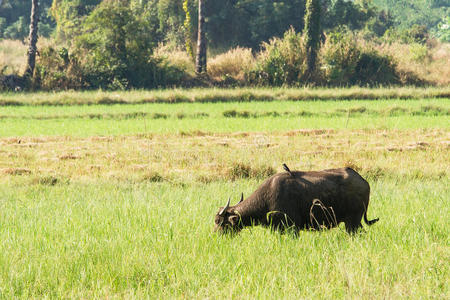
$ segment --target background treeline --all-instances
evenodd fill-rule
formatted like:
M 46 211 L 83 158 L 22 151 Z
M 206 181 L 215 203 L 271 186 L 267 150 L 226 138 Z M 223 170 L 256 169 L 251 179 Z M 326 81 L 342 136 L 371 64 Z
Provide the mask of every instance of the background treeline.
M 264 0 L 208 0 L 207 4 L 208 14 L 208 36 L 212 47 L 225 49 L 236 46 L 257 48 L 262 41 L 266 41 L 274 36 L 281 36 L 291 25 L 299 32 L 303 27 L 303 18 L 305 10 L 305 0 L 272 1 Z M 324 10 L 323 29 L 330 29 L 340 25 L 348 25 L 351 30 L 364 29 L 380 36 L 384 34 L 387 29 L 404 30 L 416 25 L 422 25 L 434 37 L 450 38 L 446 26 L 450 12 L 450 0 L 358 0 L 354 1 L 334 0 L 321 0 Z M 55 34 L 60 37 L 68 37 L 77 32 L 83 18 L 92 12 L 102 0 L 40 0 L 40 35 L 47 37 Z M 138 0 L 124 2 L 134 2 L 147 12 L 147 16 L 157 32 L 151 32 L 157 40 L 183 44 L 184 36 L 180 29 L 185 19 L 182 0 Z M 32 1 L 24 0 L 3 0 L 0 9 L 0 37 L 10 39 L 23 39 L 28 36 L 29 16 Z M 197 10 L 197 1 L 191 0 L 188 4 L 191 15 L 195 15 Z M 193 17 L 191 27 L 195 28 L 197 18 Z
M 315 76 L 305 76 L 306 56 L 303 33 L 306 0 L 271 1 L 263 0 L 210 0 L 206 2 L 206 14 L 208 49 L 208 78 L 199 79 L 194 75 L 193 57 L 186 52 L 187 47 L 195 50 L 198 1 L 190 0 L 103 0 L 41 0 L 39 31 L 41 38 L 38 60 L 33 83 L 34 87 L 46 89 L 97 88 L 123 89 L 128 88 L 151 88 L 167 86 L 187 86 L 207 84 L 238 85 L 290 85 L 317 84 L 321 85 L 410 84 L 437 83 L 443 74 L 430 75 L 421 69 L 439 69 L 440 65 L 435 58 L 448 59 L 448 47 L 444 43 L 450 41 L 449 19 L 450 1 L 439 0 L 425 1 L 362 0 L 358 1 L 321 0 L 321 28 L 323 32 Z M 0 38 L 24 40 L 28 34 L 31 0 L 4 0 L 0 7 Z M 18 68 L 3 66 L 3 73 L 19 72 Z M 186 22 L 187 12 L 191 21 Z

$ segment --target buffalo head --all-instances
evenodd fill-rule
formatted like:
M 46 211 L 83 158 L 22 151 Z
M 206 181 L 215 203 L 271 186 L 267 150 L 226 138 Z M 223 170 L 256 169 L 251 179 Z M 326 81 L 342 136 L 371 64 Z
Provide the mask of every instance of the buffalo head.
M 221 207 L 215 217 L 215 225 L 214 230 L 222 233 L 231 232 L 235 232 L 239 231 L 243 228 L 241 220 L 239 213 L 235 208 L 237 206 L 230 206 L 230 197 L 225 207 Z M 243 200 L 243 193 L 241 199 L 238 204 L 240 204 Z

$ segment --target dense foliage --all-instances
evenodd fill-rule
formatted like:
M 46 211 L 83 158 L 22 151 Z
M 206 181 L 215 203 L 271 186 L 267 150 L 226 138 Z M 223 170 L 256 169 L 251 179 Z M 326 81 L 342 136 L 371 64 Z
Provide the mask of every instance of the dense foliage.
M 409 1 L 406 10 L 404 1 L 372 0 L 316 0 L 312 1 L 298 0 L 269 1 L 265 0 L 207 0 L 206 5 L 206 31 L 209 58 L 236 48 L 229 56 L 212 62 L 212 83 L 233 84 L 284 85 L 323 84 L 337 85 L 405 83 L 404 76 L 399 76 L 396 62 L 391 57 L 365 45 L 368 40 L 371 44 L 400 43 L 409 44 L 411 54 L 417 63 L 431 60 L 429 49 L 433 36 L 447 42 L 450 38 L 448 13 L 449 1 Z M 92 88 L 123 89 L 132 88 L 151 88 L 170 85 L 190 85 L 198 83 L 189 72 L 193 58 L 198 25 L 198 0 L 183 1 L 179 0 L 40 0 L 40 35 L 53 37 L 45 46 L 40 46 L 34 86 L 47 89 Z M 4 0 L 0 6 L 0 38 L 25 39 L 28 34 L 30 1 L 20 0 Z M 234 55 L 236 61 L 246 61 L 241 67 L 228 58 Z M 315 10 L 308 13 L 307 3 L 313 4 Z M 336 32 L 345 32 L 345 37 L 336 38 Z M 325 50 L 319 51 L 321 45 L 325 45 Z M 429 19 L 423 11 L 431 13 Z M 239 53 L 246 57 L 236 58 Z M 412 16 L 404 14 L 407 10 Z
M 255 68 L 248 73 L 247 77 L 248 83 L 259 85 L 273 85 L 277 86 L 286 85 L 295 85 L 305 80 L 307 67 L 306 64 L 306 49 L 303 37 L 292 29 L 285 33 L 284 38 L 274 38 L 269 42 L 263 44 L 264 50 L 259 54 Z
M 0 6 L 0 38 L 13 39 L 22 39 L 28 36 L 29 32 L 31 1 L 27 0 L 3 0 Z M 39 0 L 40 7 L 39 12 L 40 23 L 39 26 L 39 33 L 44 36 L 49 36 L 51 33 L 55 25 L 54 20 L 51 19 L 48 13 L 53 0 Z
M 397 72 L 395 63 L 391 57 L 379 53 L 373 49 L 360 46 L 356 41 L 354 36 L 350 33 L 337 31 L 329 34 L 327 41 L 322 50 L 322 62 L 324 73 L 324 77 L 329 85 L 357 85 L 392 84 L 399 83 L 399 78 Z
M 429 0 L 425 1 L 421 0 L 373 0 L 372 2 L 381 9 L 388 10 L 394 17 L 396 26 L 403 29 L 408 28 L 414 25 L 423 25 L 430 31 L 436 31 L 438 28 L 438 24 L 444 20 L 450 13 L 450 0 Z
M 208 0 L 207 5 L 208 40 L 213 48 L 221 49 L 239 46 L 257 48 L 262 41 L 266 41 L 275 36 L 280 37 L 291 26 L 300 31 L 304 26 L 305 0 Z M 322 28 L 331 29 L 344 24 L 353 30 L 367 29 L 371 33 L 381 36 L 389 27 L 404 29 L 416 24 L 421 25 L 438 37 L 441 24 L 445 24 L 450 8 L 450 1 L 446 0 L 423 1 L 419 0 L 403 0 L 399 1 L 389 0 L 320 0 L 324 14 Z M 78 33 L 83 19 L 92 12 L 102 0 L 41 0 L 40 24 L 40 33 L 46 37 L 53 31 L 60 39 L 69 40 Z M 158 27 L 158 41 L 171 42 L 177 45 L 183 45 L 185 41 L 185 33 L 179 29 L 183 27 L 186 15 L 183 5 L 187 6 L 188 11 L 192 16 L 197 14 L 197 1 L 163 0 L 127 0 L 120 3 L 128 2 L 147 11 L 146 17 Z M 4 0 L 0 6 L 0 37 L 16 39 L 24 39 L 27 35 L 31 3 L 27 0 Z M 197 18 L 191 18 L 191 28 L 196 28 Z
M 51 48 L 46 48 L 40 59 L 41 65 L 39 76 L 42 84 L 49 89 L 54 85 L 65 88 L 95 88 L 120 89 L 146 87 L 148 88 L 171 84 L 171 80 L 180 81 L 180 72 L 164 66 L 163 62 L 151 56 L 156 43 L 157 30 L 142 11 L 142 7 L 130 5 L 129 1 L 104 1 L 91 12 L 83 21 L 78 33 L 73 40 L 73 45 L 70 49 L 62 48 L 58 50 Z
M 53 0 L 50 13 L 53 18 L 56 22 L 56 36 L 61 40 L 69 40 L 75 35 L 80 33 L 81 29 L 81 25 L 83 18 L 93 11 L 96 6 L 102 1 L 100 0 Z

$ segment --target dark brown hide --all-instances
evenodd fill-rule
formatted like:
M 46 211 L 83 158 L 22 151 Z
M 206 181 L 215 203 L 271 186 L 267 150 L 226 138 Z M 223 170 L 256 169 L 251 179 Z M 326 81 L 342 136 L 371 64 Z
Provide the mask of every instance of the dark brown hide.
M 347 232 L 352 233 L 362 227 L 361 222 L 362 216 L 368 225 L 375 223 L 378 219 L 368 221 L 366 214 L 369 202 L 370 186 L 357 172 L 350 168 L 341 168 L 319 171 L 302 172 L 298 171 L 290 171 L 276 174 L 264 181 L 253 194 L 243 201 L 234 206 L 222 207 L 215 218 L 215 229 L 224 232 L 231 230 L 238 231 L 246 226 L 257 225 L 263 225 L 282 230 L 287 227 L 293 227 L 297 229 L 318 229 L 334 227 L 344 221 Z

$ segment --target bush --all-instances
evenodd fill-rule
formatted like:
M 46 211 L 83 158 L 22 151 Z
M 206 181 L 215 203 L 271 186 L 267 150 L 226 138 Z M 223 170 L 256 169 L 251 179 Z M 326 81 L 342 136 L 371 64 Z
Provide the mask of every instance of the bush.
M 156 66 L 158 71 L 154 79 L 156 85 L 163 87 L 166 86 L 190 86 L 195 75 L 195 66 L 192 60 L 185 51 L 177 48 L 173 49 L 160 44 L 156 49 L 152 57 L 157 62 Z
M 355 70 L 354 74 L 350 80 L 351 84 L 364 85 L 393 84 L 399 83 L 398 75 L 396 70 L 397 66 L 392 57 L 383 55 L 372 49 L 363 49 L 360 54 L 358 60 Z
M 427 27 L 423 25 L 418 25 L 416 24 L 411 27 L 406 29 L 389 29 L 385 32 L 384 36 L 384 40 L 391 43 L 400 41 L 405 44 L 417 43 L 422 44 L 426 44 L 429 39 L 429 35 Z
M 83 69 L 83 79 L 88 87 L 110 89 L 145 88 L 152 88 L 174 84 L 181 81 L 183 71 L 167 63 L 164 59 L 157 58 L 152 56 L 156 38 L 156 31 L 151 33 L 152 27 L 147 18 L 140 18 L 138 12 L 134 11 L 133 6 L 126 1 L 104 1 L 88 16 L 82 26 L 82 34 L 75 39 L 75 52 L 79 59 Z
M 149 27 L 145 20 L 137 16 L 128 2 L 117 2 L 103 1 L 82 24 L 82 34 L 75 38 L 72 48 L 57 48 L 52 46 L 44 47 L 37 62 L 35 84 L 44 89 L 71 89 L 90 88 L 117 89 L 162 87 L 181 84 L 187 78 L 186 71 L 181 67 L 171 63 L 173 57 L 168 58 L 152 54 L 154 47 L 154 42 L 151 35 L 146 31 Z
M 41 50 L 37 62 L 34 80 L 34 86 L 46 90 L 60 90 L 90 88 L 123 89 L 130 87 L 130 81 L 126 78 L 122 79 L 115 77 L 111 80 L 107 75 L 111 73 L 103 69 L 95 70 L 92 65 L 88 64 L 80 58 L 82 54 L 75 52 L 71 52 L 65 47 L 58 48 L 51 46 L 47 46 Z M 147 77 L 152 79 L 151 85 L 162 86 L 170 86 L 177 85 L 187 79 L 186 72 L 178 66 L 174 66 L 169 60 L 162 57 L 153 57 L 151 66 L 147 65 Z M 103 77 L 96 78 L 103 71 Z
M 416 43 L 412 43 L 414 44 L 409 45 L 409 49 L 411 57 L 412 60 L 416 62 L 426 62 L 431 60 L 430 54 L 427 46 L 422 44 Z
M 324 72 L 328 83 L 332 85 L 365 85 L 388 84 L 395 84 L 399 82 L 397 71 L 397 66 L 392 57 L 382 54 L 371 48 L 364 48 L 359 46 L 354 36 L 345 32 L 340 31 L 329 34 L 327 41 L 322 49 L 321 55 Z
M 306 73 L 306 50 L 304 46 L 303 37 L 292 29 L 285 33 L 283 38 L 274 38 L 268 43 L 263 43 L 263 49 L 256 58 L 256 67 L 246 75 L 248 83 L 262 85 L 272 85 L 276 86 L 297 84 L 305 81 Z
M 21 91 L 29 85 L 27 79 L 20 76 L 16 74 L 4 75 L 0 73 L 0 91 Z
M 436 34 L 436 37 L 442 42 L 450 43 L 450 16 L 447 16 L 438 26 Z
M 154 50 L 153 57 L 159 60 L 167 61 L 168 64 L 173 67 L 183 71 L 186 75 L 193 76 L 195 75 L 195 67 L 193 59 L 188 55 L 186 51 L 179 48 L 174 48 L 163 44 L 159 44 Z
M 34 81 L 35 86 L 45 90 L 56 90 L 79 89 L 87 86 L 84 78 L 83 69 L 76 55 L 69 53 L 68 49 L 63 47 L 59 48 L 56 48 L 52 46 L 48 46 L 40 50 L 40 54 L 37 59 Z
M 354 77 L 355 71 L 361 52 L 353 36 L 342 32 L 337 31 L 337 32 L 330 33 L 325 44 L 322 48 L 321 52 L 322 66 L 328 83 L 335 85 L 347 85 L 352 84 L 352 78 Z
M 235 80 L 242 81 L 245 79 L 245 74 L 249 72 L 253 68 L 255 63 L 255 59 L 250 48 L 243 48 L 237 47 L 223 54 L 218 55 L 212 59 L 208 63 L 208 73 L 213 79 L 218 80 L 226 80 L 228 76 Z
M 92 87 L 99 87 L 109 89 L 124 89 L 134 87 L 153 87 L 153 76 L 156 72 L 156 62 L 151 59 L 152 50 L 154 46 L 149 34 L 144 32 L 145 22 L 137 18 L 127 2 L 105 1 L 98 5 L 96 9 L 90 14 L 82 25 L 82 34 L 75 39 L 76 52 L 82 61 L 87 83 Z

